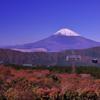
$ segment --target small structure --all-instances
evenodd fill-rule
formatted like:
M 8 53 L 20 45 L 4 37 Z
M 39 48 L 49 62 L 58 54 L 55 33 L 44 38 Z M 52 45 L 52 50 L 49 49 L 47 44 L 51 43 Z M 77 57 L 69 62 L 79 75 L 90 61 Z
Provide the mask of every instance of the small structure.
M 76 61 L 81 60 L 81 56 L 79 55 L 69 55 L 67 56 L 66 57 L 66 61 Z
M 96 59 L 92 59 L 92 63 L 98 63 L 98 59 L 94 58 Z
M 79 55 L 73 55 L 75 54 L 67 56 L 66 57 L 66 61 L 71 61 L 72 63 L 72 73 L 75 73 L 76 71 L 75 61 L 77 61 L 81 60 L 81 56 Z
M 34 65 L 30 64 L 22 64 L 22 66 L 27 67 L 32 67 Z

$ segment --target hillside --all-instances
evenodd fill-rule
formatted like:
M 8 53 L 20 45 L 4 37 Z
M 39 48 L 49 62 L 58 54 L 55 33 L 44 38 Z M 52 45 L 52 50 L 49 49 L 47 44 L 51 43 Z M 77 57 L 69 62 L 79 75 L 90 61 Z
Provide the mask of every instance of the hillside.
M 26 64 L 39 65 L 37 66 L 42 65 L 52 65 L 50 66 L 58 65 L 60 66 L 71 65 L 72 62 L 70 61 L 66 61 L 66 56 L 72 55 L 72 50 L 68 50 L 61 52 L 48 52 L 50 53 L 44 52 L 22 52 L 6 49 L 0 49 L 0 62 L 8 63 L 9 65 L 9 63 L 12 64 L 17 64 L 19 65 Z M 100 47 L 96 47 L 94 48 L 87 49 L 81 50 L 75 50 L 73 51 L 75 55 L 79 55 L 81 56 L 81 60 L 77 61 L 76 60 L 76 64 L 81 65 L 100 65 Z M 98 64 L 94 64 L 92 63 L 92 59 L 96 59 L 94 58 L 98 59 Z
M 0 100 L 42 100 L 40 99 L 45 100 L 100 100 L 100 79 L 97 79 L 95 78 L 89 74 L 82 73 L 80 74 L 76 74 L 60 73 L 46 69 L 45 70 L 41 69 L 20 69 L 16 69 L 11 66 L 6 66 L 0 65 Z

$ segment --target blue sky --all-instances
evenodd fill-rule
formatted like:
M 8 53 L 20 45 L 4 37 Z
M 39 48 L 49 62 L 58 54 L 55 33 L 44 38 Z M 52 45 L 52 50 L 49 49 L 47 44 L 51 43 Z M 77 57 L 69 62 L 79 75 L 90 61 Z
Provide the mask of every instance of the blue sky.
M 33 42 L 38 40 L 42 39 L 51 35 L 55 32 L 62 28 L 67 28 L 72 29 L 81 34 L 81 35 L 94 40 L 99 41 L 100 41 L 100 0 L 0 0 L 0 45 L 11 45 L 27 43 Z

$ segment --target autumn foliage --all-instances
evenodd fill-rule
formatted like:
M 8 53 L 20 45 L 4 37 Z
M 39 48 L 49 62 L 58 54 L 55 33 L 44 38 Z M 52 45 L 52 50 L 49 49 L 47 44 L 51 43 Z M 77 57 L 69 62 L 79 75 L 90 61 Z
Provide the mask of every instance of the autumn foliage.
M 35 70 L 29 69 L 22 69 L 18 70 L 14 68 L 10 67 L 6 67 L 2 65 L 0 65 L 0 100 L 100 100 L 100 79 L 96 79 L 89 74 L 76 74 L 60 73 L 51 71 L 46 69 L 45 70 L 39 69 L 41 70 L 33 69 Z

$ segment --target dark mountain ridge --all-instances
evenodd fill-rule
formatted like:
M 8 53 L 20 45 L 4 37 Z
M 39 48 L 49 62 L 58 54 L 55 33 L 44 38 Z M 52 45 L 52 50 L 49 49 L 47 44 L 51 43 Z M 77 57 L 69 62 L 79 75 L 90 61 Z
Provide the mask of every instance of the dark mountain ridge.
M 75 55 L 79 55 L 81 56 L 81 60 L 75 62 L 79 65 L 100 65 L 100 47 L 95 47 L 93 48 L 86 49 L 76 50 L 68 50 L 61 52 L 23 52 L 7 49 L 0 49 L 0 62 L 2 62 L 10 64 L 16 64 L 20 65 L 27 64 L 32 64 L 33 66 L 42 65 L 47 65 L 45 66 L 49 65 L 52 66 L 57 65 L 62 66 L 71 65 L 72 62 L 68 61 L 66 61 L 66 56 L 73 55 L 72 52 L 73 51 Z M 94 58 L 98 59 L 98 64 L 94 64 L 92 63 L 92 59 L 96 59 Z

